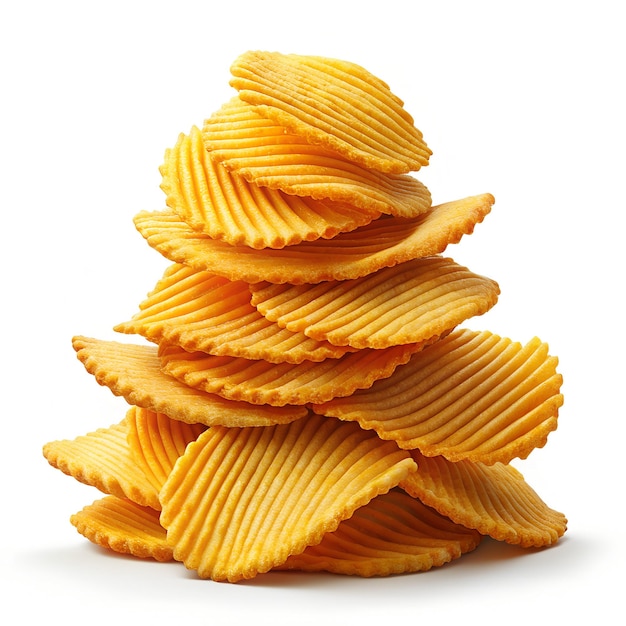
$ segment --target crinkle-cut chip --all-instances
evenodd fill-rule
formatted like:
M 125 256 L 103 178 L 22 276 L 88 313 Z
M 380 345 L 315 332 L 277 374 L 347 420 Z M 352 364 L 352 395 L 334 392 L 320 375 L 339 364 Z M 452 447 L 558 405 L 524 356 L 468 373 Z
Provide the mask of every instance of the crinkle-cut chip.
M 148 480 L 133 458 L 127 440 L 128 427 L 125 420 L 108 428 L 102 428 L 71 440 L 60 440 L 47 443 L 43 448 L 44 456 L 52 466 L 82 483 L 95 487 L 104 493 L 130 499 L 140 505 L 160 509 L 158 494 L 159 490 Z
M 381 438 L 394 440 L 403 449 L 418 449 L 427 456 L 443 456 L 451 461 L 469 460 L 489 464 L 500 462 L 506 463 L 517 457 L 524 459 L 536 448 L 545 446 L 549 433 L 557 428 L 558 411 L 564 400 L 561 393 L 562 375 L 556 371 L 559 359 L 548 354 L 548 346 L 535 337 L 525 345 L 486 331 L 459 329 L 412 357 L 408 364 L 398 367 L 391 378 L 375 382 L 370 389 L 357 392 L 349 398 L 340 398 L 313 409 L 320 414 L 358 422 L 363 428 L 374 429 Z
M 285 194 L 280 191 L 254 185 L 212 160 L 205 148 L 201 131 L 194 126 L 188 136 L 181 133 L 175 146 L 166 151 L 165 161 L 160 169 L 162 176 L 161 188 L 166 193 L 168 206 L 174 210 L 193 228 L 213 238 L 234 245 L 246 245 L 257 249 L 278 248 L 320 238 L 328 238 L 366 224 L 381 214 L 375 211 L 367 212 L 347 204 Z
M 415 217 L 423 213 L 431 206 L 432 199 L 428 188 L 415 178 L 406 174 L 388 174 L 364 168 L 321 146 L 308 143 L 305 139 L 289 133 L 286 129 L 260 116 L 253 107 L 235 97 L 205 121 L 202 132 L 204 141 L 211 159 L 222 164 L 226 169 L 240 175 L 249 182 L 262 187 L 278 189 L 287 194 L 346 203 L 369 213 L 376 212 L 405 217 Z
M 161 562 L 173 561 L 172 548 L 167 545 L 166 534 L 159 521 L 159 510 L 141 506 L 129 500 L 110 495 L 87 506 L 70 517 L 71 523 L 76 527 L 77 531 L 93 543 L 118 553 L 130 555 L 140 558 L 152 558 Z
M 326 534 L 318 545 L 308 547 L 301 554 L 290 556 L 284 564 L 274 569 L 280 570 L 328 571 L 332 573 L 367 577 L 382 576 L 429 570 L 434 567 L 443 565 L 471 551 L 480 543 L 482 536 L 477 531 L 458 525 L 400 489 L 395 488 L 386 494 L 379 495 L 363 507 L 357 509 L 351 517 L 341 522 L 336 531 Z
M 511 465 L 499 463 L 488 465 L 468 461 L 450 462 L 442 457 L 426 457 L 413 450 L 413 455 L 418 465 L 418 471 L 407 477 L 400 485 L 407 492 L 456 522 L 497 540 L 525 547 L 540 547 L 552 545 L 563 535 L 567 527 L 567 519 L 563 514 L 550 508 L 527 483 L 521 473 Z
M 486 312 L 496 303 L 499 293 L 498 284 L 491 279 L 477 274 L 447 258 L 428 257 L 403 263 L 354 280 L 330 281 L 313 285 L 295 285 L 263 283 L 251 284 L 252 304 L 268 319 L 294 332 L 298 331 L 318 340 L 325 340 L 335 345 L 349 345 L 358 349 L 368 348 L 381 349 L 395 345 L 420 342 L 443 334 L 469 318 Z
M 174 420 L 163 414 L 138 407 L 133 407 L 127 412 L 126 421 L 128 428 L 128 442 L 132 457 L 137 465 L 141 468 L 148 481 L 153 485 L 158 492 L 161 488 L 179 456 L 183 454 L 188 443 L 195 440 L 207 427 L 201 424 L 188 424 L 179 420 Z
M 187 423 L 199 423 L 207 426 L 220 425 L 236 427 L 249 426 L 260 426 L 287 423 L 305 416 L 308 409 L 299 406 L 281 407 L 262 406 L 233 401 L 189 387 L 161 371 L 157 346 L 128 344 L 78 336 L 73 339 L 73 346 L 86 370 L 95 377 L 98 383 L 109 388 L 114 395 L 124 397 L 129 404 L 147 409 Z
M 290 555 L 301 553 L 308 546 L 318 544 L 326 533 L 336 530 L 338 524 L 375 497 L 395 487 L 415 469 L 415 464 L 409 453 L 401 450 L 392 442 L 384 442 L 372 432 L 360 429 L 358 425 L 313 415 L 286 425 L 256 428 L 210 428 L 191 444 L 177 462 L 160 493 L 162 506 L 161 523 L 166 529 L 168 542 L 174 549 L 174 558 L 197 572 L 199 577 L 233 582 L 254 577 L 284 563 Z
M 136 228 L 151 246 L 169 260 L 214 273 L 234 281 L 241 280 L 250 283 L 265 281 L 273 283 L 312 284 L 324 281 L 353 279 L 370 274 L 380 269 L 418 258 L 440 254 L 450 244 L 459 242 L 463 235 L 472 233 L 475 225 L 481 222 L 491 209 L 494 199 L 491 194 L 483 194 L 434 206 L 422 216 L 412 220 L 389 217 L 378 219 L 350 233 L 343 233 L 332 239 L 307 242 L 279 250 L 258 251 L 243 246 L 235 247 L 213 240 L 206 235 L 196 232 L 173 212 L 141 212 L 133 218 Z
M 250 51 L 241 55 L 231 66 L 232 77 L 230 84 L 238 90 L 241 99 L 257 106 L 259 112 L 313 143 L 323 145 L 364 166 L 388 172 L 406 172 L 427 165 L 431 152 L 401 100 L 391 92 L 387 84 L 360 66 L 353 63 L 331 58 L 259 51 Z
M 250 303 L 251 296 L 248 284 L 242 281 L 232 281 L 179 263 L 168 267 L 155 288 L 140 305 L 140 311 L 129 321 L 116 326 L 115 331 L 140 334 L 152 342 L 177 345 L 190 352 L 198 351 L 220 356 L 240 357 L 253 360 L 261 359 L 274 363 L 300 363 L 304 361 L 321 361 L 327 358 L 337 358 L 354 349 L 347 347 L 338 347 L 324 341 L 316 341 L 301 333 L 294 333 L 266 319 Z
M 232 400 L 249 402 L 256 405 L 280 406 L 324 402 L 333 398 L 352 394 L 355 390 L 369 387 L 376 380 L 390 376 L 398 365 L 406 363 L 414 352 L 423 349 L 425 343 L 395 346 L 382 350 L 359 350 L 337 359 L 327 359 L 321 362 L 304 361 L 298 364 L 283 363 L 274 364 L 261 360 L 254 361 L 235 357 L 219 357 L 200 352 L 190 353 L 177 346 L 160 344 L 159 350 L 162 370 L 188 386 Z

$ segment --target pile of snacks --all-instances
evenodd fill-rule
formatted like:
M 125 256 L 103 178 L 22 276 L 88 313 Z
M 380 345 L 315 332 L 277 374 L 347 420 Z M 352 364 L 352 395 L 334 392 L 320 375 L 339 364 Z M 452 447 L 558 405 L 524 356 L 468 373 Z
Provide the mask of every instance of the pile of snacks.
M 461 328 L 464 321 L 487 312 L 498 301 L 499 285 L 442 255 L 447 246 L 470 234 L 490 211 L 495 199 L 488 193 L 433 206 L 428 189 L 409 173 L 427 165 L 431 153 L 401 101 L 385 83 L 354 63 L 319 57 L 247 51 L 230 67 L 237 95 L 167 151 L 161 171 L 167 210 L 138 213 L 134 224 L 150 246 L 172 262 L 130 320 L 117 325 L 114 330 L 148 339 L 135 344 L 75 336 L 72 345 L 88 373 L 131 406 L 119 423 L 73 439 L 46 443 L 43 452 L 50 465 L 107 494 L 71 517 L 72 524 L 89 540 L 123 554 L 179 561 L 203 578 L 235 582 L 273 570 L 300 570 L 371 576 L 430 570 L 475 549 L 483 536 L 529 548 L 553 545 L 567 529 L 564 515 L 548 507 L 510 463 L 543 446 L 557 425 L 562 378 L 546 344 L 536 338 L 524 345 L 492 333 Z

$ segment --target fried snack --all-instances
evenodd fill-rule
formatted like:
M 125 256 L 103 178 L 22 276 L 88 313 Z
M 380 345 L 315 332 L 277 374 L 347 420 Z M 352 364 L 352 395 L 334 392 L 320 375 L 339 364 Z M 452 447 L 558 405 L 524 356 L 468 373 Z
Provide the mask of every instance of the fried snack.
M 557 428 L 558 409 L 563 404 L 563 396 L 560 392 L 562 377 L 556 370 L 558 359 L 548 354 L 548 345 L 535 338 L 524 345 L 486 331 L 479 332 L 458 328 L 445 338 L 414 355 L 406 365 L 398 367 L 391 378 L 375 382 L 370 389 L 356 392 L 349 398 L 339 398 L 312 409 L 321 414 L 358 422 L 363 428 L 374 429 L 381 438 L 395 441 L 402 449 L 418 449 L 427 456 L 441 455 L 451 461 L 469 460 L 489 464 L 500 462 L 507 463 L 515 457 L 526 458 L 534 448 L 545 446 L 548 434 Z
M 248 284 L 241 281 L 233 281 L 180 264 L 174 264 L 166 269 L 163 277 L 140 305 L 140 310 L 130 321 L 117 325 L 114 329 L 119 332 L 139 334 L 153 342 L 180 346 L 189 352 L 199 351 L 218 356 L 240 357 L 252 360 L 262 359 L 271 363 L 301 363 L 305 361 L 321 361 L 327 358 L 338 358 L 355 349 L 348 347 L 338 347 L 324 341 L 316 341 L 301 333 L 294 333 L 266 319 L 250 303 L 251 295 Z
M 117 496 L 121 498 L 127 498 L 140 505 L 160 509 L 158 490 L 145 476 L 142 470 L 134 461 L 127 441 L 128 427 L 125 420 L 108 428 L 102 428 L 71 440 L 60 440 L 47 443 L 43 448 L 43 455 L 51 465 L 82 483 L 95 487 L 104 493 Z
M 253 107 L 235 97 L 205 121 L 202 132 L 205 145 L 212 159 L 255 185 L 280 190 L 288 194 L 346 203 L 370 214 L 376 212 L 405 217 L 415 217 L 425 212 L 431 205 L 432 200 L 430 192 L 420 181 L 406 174 L 387 174 L 368 169 L 318 145 L 311 144 L 301 137 L 288 133 L 286 129 L 258 115 Z
M 127 412 L 126 419 L 128 430 L 128 443 L 132 457 L 137 466 L 142 470 L 147 479 L 159 492 L 178 458 L 183 454 L 188 443 L 195 440 L 207 427 L 201 424 L 188 424 L 179 420 L 174 420 L 163 414 L 138 407 L 133 407 Z
M 199 577 L 233 582 L 251 578 L 284 563 L 290 555 L 303 552 L 307 546 L 318 544 L 326 533 L 334 531 L 341 522 L 375 497 L 390 490 L 415 470 L 415 464 L 407 451 L 402 451 L 392 442 L 383 442 L 374 433 L 361 430 L 358 425 L 312 416 L 286 425 L 244 429 L 216 427 L 210 428 L 191 444 L 177 462 L 160 494 L 162 506 L 161 523 L 167 530 L 167 542 L 174 550 L 174 557 L 190 569 L 196 570 Z
M 161 562 L 173 561 L 172 549 L 167 545 L 166 534 L 159 521 L 159 512 L 149 507 L 143 507 L 129 500 L 110 495 L 84 508 L 71 516 L 70 521 L 82 535 L 93 543 L 118 553 L 130 555 L 141 558 L 152 558 Z
M 235 401 L 243 401 L 258 405 L 269 405 L 278 407 L 324 402 L 336 397 L 350 395 L 356 390 L 370 387 L 374 381 L 390 376 L 398 365 L 406 363 L 414 352 L 423 349 L 427 342 L 420 344 L 410 344 L 379 350 L 366 349 L 347 354 L 337 359 L 327 359 L 321 362 L 305 361 L 296 365 L 288 363 L 273 364 L 263 360 L 251 360 L 235 357 L 219 357 L 200 352 L 190 353 L 177 346 L 161 344 L 159 350 L 162 371 L 191 387 Z
M 206 234 L 211 238 L 234 245 L 246 245 L 256 249 L 278 248 L 320 238 L 331 238 L 340 233 L 366 224 L 381 214 L 374 211 L 368 212 L 347 204 L 285 194 L 280 191 L 254 185 L 210 159 L 200 131 L 195 125 L 188 136 L 181 133 L 175 146 L 166 151 L 165 160 L 160 169 L 163 178 L 160 186 L 167 196 L 166 203 L 193 229 Z
M 400 485 L 407 492 L 461 525 L 478 530 L 481 534 L 490 536 L 494 539 L 527 548 L 553 545 L 566 531 L 567 519 L 563 514 L 548 507 L 526 482 L 522 474 L 511 465 L 499 463 L 490 466 L 469 461 L 450 462 L 441 457 L 426 457 L 413 450 L 412 454 L 418 465 L 418 471 L 407 477 Z
M 124 397 L 129 404 L 147 409 L 187 423 L 199 423 L 207 426 L 220 425 L 236 427 L 245 426 L 261 426 L 285 423 L 304 417 L 307 413 L 307 408 L 297 406 L 283 407 L 266 407 L 231 401 L 191 388 L 162 372 L 156 346 L 126 344 L 78 336 L 73 338 L 73 346 L 86 370 L 95 377 L 98 383 L 109 388 L 114 395 Z
M 336 574 L 355 575 L 366 577 L 390 575 L 428 570 L 434 567 L 443 565 L 474 549 L 481 542 L 481 536 L 478 532 L 454 523 L 400 489 L 396 488 L 387 493 L 377 496 L 366 505 L 356 510 L 350 518 L 341 522 L 336 531 L 325 534 L 320 544 L 308 547 L 300 554 L 290 556 L 283 565 L 275 568 L 281 570 L 328 571 Z
M 250 283 L 265 281 L 273 283 L 312 284 L 324 281 L 355 279 L 389 266 L 415 259 L 442 253 L 450 243 L 458 243 L 463 235 L 472 233 L 475 225 L 481 222 L 491 209 L 495 199 L 489 194 L 483 194 L 435 206 L 423 215 L 412 220 L 388 217 L 376 220 L 350 233 L 343 233 L 330 240 L 303 243 L 279 250 L 266 250 L 262 252 L 241 246 L 235 248 L 193 230 L 173 212 L 139 212 L 134 219 L 135 226 L 150 246 L 169 260 L 225 277 L 232 281 L 240 280 Z
M 325 340 L 335 345 L 347 345 L 360 349 L 366 348 L 381 349 L 401 344 L 418 343 L 443 335 L 468 318 L 485 313 L 496 303 L 500 288 L 495 281 L 475 274 L 450 259 L 439 257 L 427 257 L 387 268 L 358 279 L 320 283 L 316 285 L 297 285 L 258 283 L 250 285 L 253 305 L 268 319 L 294 332 L 298 331 L 318 340 Z
M 349 62 L 316 56 L 290 55 L 260 51 L 250 51 L 241 55 L 231 67 L 232 78 L 230 84 L 237 89 L 242 100 L 255 105 L 260 114 L 273 120 L 295 134 L 305 137 L 310 143 L 322 145 L 366 167 L 388 172 L 407 172 L 427 165 L 431 152 L 400 99 L 391 92 L 387 84 L 360 66 Z

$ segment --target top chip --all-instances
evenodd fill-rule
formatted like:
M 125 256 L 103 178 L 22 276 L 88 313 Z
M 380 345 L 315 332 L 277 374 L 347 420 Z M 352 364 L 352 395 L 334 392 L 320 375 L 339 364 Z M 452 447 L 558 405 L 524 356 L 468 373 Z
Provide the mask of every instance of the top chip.
M 360 66 L 349 62 L 316 56 L 250 51 L 240 56 L 231 67 L 232 78 L 229 84 L 238 90 L 241 99 L 257 107 L 259 113 L 312 143 L 326 147 L 365 167 L 388 173 L 399 174 L 417 170 L 428 164 L 431 152 L 401 100 L 391 92 L 387 84 Z

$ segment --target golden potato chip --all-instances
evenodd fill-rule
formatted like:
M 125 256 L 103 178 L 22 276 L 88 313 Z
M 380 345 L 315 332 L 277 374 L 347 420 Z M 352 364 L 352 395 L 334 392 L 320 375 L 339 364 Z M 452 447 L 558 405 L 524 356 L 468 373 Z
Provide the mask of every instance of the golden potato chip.
M 558 409 L 563 404 L 563 396 L 560 392 L 562 377 L 556 370 L 558 359 L 548 354 L 548 345 L 535 338 L 524 345 L 486 331 L 478 332 L 465 329 L 459 329 L 412 357 L 406 365 L 398 367 L 391 378 L 375 382 L 370 389 L 357 392 L 349 398 L 336 399 L 313 409 L 318 413 L 358 422 L 363 428 L 373 428 L 381 438 L 394 440 L 403 449 L 418 449 L 427 456 L 441 455 L 451 461 L 470 460 L 490 464 L 509 461 L 516 457 L 526 458 L 534 448 L 544 446 L 548 436 L 557 426 Z
M 132 457 L 127 440 L 128 427 L 125 420 L 108 428 L 102 428 L 71 440 L 60 440 L 47 443 L 43 448 L 44 456 L 52 466 L 82 483 L 95 487 L 104 493 L 117 496 L 121 498 L 127 498 L 140 505 L 160 509 L 158 491 L 145 476 L 142 469 L 137 465 Z
M 268 117 L 311 142 L 339 152 L 347 159 L 356 161 L 366 167 L 388 172 L 406 172 L 427 165 L 431 152 L 400 99 L 391 92 L 387 84 L 357 64 L 330 58 L 258 51 L 249 51 L 240 56 L 231 67 L 231 85 L 237 89 L 242 100 L 254 104 L 261 115 Z
M 520 472 L 510 465 L 499 463 L 490 466 L 469 461 L 450 462 L 441 457 L 426 457 L 413 450 L 413 454 L 419 469 L 402 481 L 401 485 L 407 492 L 456 522 L 497 540 L 525 547 L 540 547 L 552 545 L 564 534 L 568 521 L 563 514 L 548 507 L 533 489 L 527 483 Z
M 165 162 L 160 168 L 163 178 L 161 187 L 167 196 L 167 205 L 194 229 L 216 239 L 235 245 L 245 245 L 258 249 L 283 247 L 301 242 L 333 237 L 339 233 L 364 225 L 381 214 L 374 211 L 368 212 L 346 204 L 285 194 L 280 191 L 254 185 L 213 161 L 205 148 L 201 132 L 197 127 L 193 127 L 189 135 L 180 134 L 176 145 L 166 151 Z
M 248 284 L 241 281 L 232 281 L 180 264 L 175 264 L 167 268 L 163 276 L 154 289 L 140 305 L 140 311 L 129 321 L 115 326 L 115 331 L 139 334 L 153 342 L 177 345 L 190 352 L 198 351 L 220 356 L 240 357 L 253 360 L 261 359 L 274 363 L 300 363 L 304 361 L 321 361 L 327 358 L 337 358 L 354 349 L 349 347 L 338 347 L 324 341 L 316 341 L 301 333 L 294 333 L 266 319 L 250 303 L 251 295 Z
M 260 426 L 290 422 L 306 415 L 308 411 L 303 407 L 267 407 L 232 401 L 191 388 L 162 372 L 156 346 L 127 344 L 78 336 L 73 338 L 73 346 L 86 370 L 95 377 L 98 383 L 109 388 L 114 395 L 124 397 L 129 404 L 141 407 L 187 423 L 197 423 L 209 426 L 219 424 L 227 426 Z
M 168 544 L 174 548 L 174 558 L 196 571 L 201 578 L 234 581 L 251 578 L 285 562 L 290 555 L 301 553 L 307 546 L 319 543 L 325 534 L 336 529 L 339 523 L 375 497 L 390 490 L 415 470 L 415 464 L 407 451 L 402 451 L 392 442 L 383 442 L 374 433 L 362 430 L 355 424 L 314 416 L 285 425 L 255 428 L 234 428 L 212 427 L 191 444 L 177 462 L 160 494 L 162 505 L 161 524 L 166 528 Z
M 318 340 L 325 340 L 335 345 L 349 345 L 353 347 L 381 349 L 395 345 L 421 342 L 445 333 L 470 317 L 485 313 L 496 303 L 500 288 L 495 281 L 475 274 L 450 259 L 439 257 L 428 257 L 403 263 L 354 280 L 325 282 L 314 285 L 297 285 L 258 283 L 250 285 L 253 305 L 268 319 L 294 332 L 298 331 Z
M 152 558 L 161 562 L 173 561 L 172 549 L 167 545 L 166 534 L 159 521 L 159 511 L 147 507 L 143 507 L 129 500 L 112 496 L 108 496 L 97 501 L 71 516 L 70 521 L 82 535 L 94 543 L 118 553 L 130 555 L 141 558 Z
M 337 359 L 327 359 L 321 362 L 304 361 L 298 364 L 285 363 L 273 364 L 263 360 L 254 361 L 236 357 L 219 357 L 200 352 L 190 353 L 177 346 L 161 344 L 159 350 L 162 370 L 188 386 L 232 400 L 249 402 L 256 405 L 286 406 L 326 401 L 336 397 L 349 395 L 357 389 L 367 388 L 376 380 L 390 376 L 398 365 L 406 363 L 414 352 L 423 349 L 425 343 L 396 346 L 381 350 L 366 349 L 347 354 Z
M 158 493 L 178 458 L 182 455 L 188 443 L 195 440 L 207 427 L 201 424 L 190 424 L 172 419 L 163 414 L 138 407 L 133 407 L 127 412 L 126 419 L 128 430 L 128 443 L 133 460 L 143 472 L 146 478 L 155 488 Z
M 273 283 L 312 284 L 324 281 L 355 279 L 383 268 L 418 258 L 440 254 L 449 244 L 459 242 L 463 235 L 472 233 L 475 225 L 483 220 L 490 210 L 495 199 L 489 193 L 437 205 L 422 216 L 413 220 L 394 218 L 379 219 L 350 233 L 343 233 L 332 239 L 307 242 L 279 250 L 267 250 L 259 251 L 241 246 L 234 247 L 194 231 L 173 212 L 141 212 L 134 217 L 135 226 L 151 247 L 172 261 L 223 276 L 233 281 L 240 280 L 250 283 L 265 281 Z
M 288 133 L 286 129 L 260 116 L 253 107 L 235 97 L 205 121 L 202 132 L 205 145 L 213 160 L 223 164 L 226 169 L 240 175 L 249 182 L 262 187 L 278 189 L 287 194 L 346 203 L 369 213 L 376 212 L 405 217 L 415 217 L 425 212 L 431 205 L 432 199 L 429 190 L 418 180 L 408 174 L 388 174 L 367 169 L 321 146 L 308 143 L 305 139 Z
M 308 547 L 300 554 L 290 556 L 284 564 L 274 569 L 282 570 L 329 571 L 333 573 L 366 577 L 392 575 L 410 572 L 425 571 L 449 562 L 474 549 L 480 542 L 481 536 L 478 532 L 456 524 L 400 489 L 396 488 L 387 493 L 377 496 L 366 505 L 356 510 L 350 518 L 342 521 L 334 532 L 327 533 L 318 545 Z

